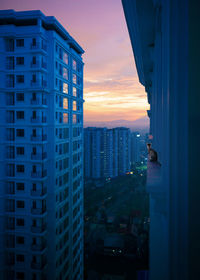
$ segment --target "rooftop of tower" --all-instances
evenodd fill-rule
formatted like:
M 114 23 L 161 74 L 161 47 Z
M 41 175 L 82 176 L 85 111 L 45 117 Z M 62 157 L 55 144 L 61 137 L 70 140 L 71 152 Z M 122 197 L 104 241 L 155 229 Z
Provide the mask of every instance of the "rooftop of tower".
M 42 27 L 47 30 L 53 30 L 59 34 L 65 41 L 67 41 L 71 48 L 72 47 L 78 54 L 82 54 L 85 52 L 82 48 L 58 21 L 55 17 L 51 16 L 45 16 L 40 10 L 24 11 L 20 11 L 18 12 L 14 10 L 10 9 L 11 10 L 0 10 L 0 25 L 8 25 L 10 24 L 18 26 L 37 25 L 37 20 L 40 19 L 41 21 Z

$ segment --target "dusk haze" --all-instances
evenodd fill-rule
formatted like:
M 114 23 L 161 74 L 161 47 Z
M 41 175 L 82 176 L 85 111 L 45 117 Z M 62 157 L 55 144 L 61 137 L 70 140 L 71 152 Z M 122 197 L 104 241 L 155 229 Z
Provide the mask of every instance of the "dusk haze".
M 149 107 L 144 89 L 139 83 L 137 75 L 130 41 L 124 15 L 122 5 L 120 0 L 75 0 L 61 0 L 57 1 L 49 0 L 45 1 L 35 0 L 36 1 L 24 0 L 17 1 L 11 0 L 3 0 L 0 5 L 0 9 L 13 9 L 17 11 L 36 10 L 40 10 L 47 16 L 54 16 L 73 37 L 78 41 L 85 51 L 84 58 L 85 67 L 84 68 L 84 121 L 87 122 L 122 120 L 134 121 L 147 115 L 146 111 Z M 145 117 L 144 126 L 148 126 L 148 119 Z

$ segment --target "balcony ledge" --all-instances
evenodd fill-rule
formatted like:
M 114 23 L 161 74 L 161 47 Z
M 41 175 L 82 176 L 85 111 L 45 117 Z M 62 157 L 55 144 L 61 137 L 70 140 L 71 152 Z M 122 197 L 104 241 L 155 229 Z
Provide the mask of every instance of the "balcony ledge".
M 147 182 L 146 184 L 147 192 L 152 193 L 160 193 L 164 192 L 163 188 L 162 187 L 162 171 L 161 164 L 158 162 L 152 162 L 148 160 L 147 165 Z

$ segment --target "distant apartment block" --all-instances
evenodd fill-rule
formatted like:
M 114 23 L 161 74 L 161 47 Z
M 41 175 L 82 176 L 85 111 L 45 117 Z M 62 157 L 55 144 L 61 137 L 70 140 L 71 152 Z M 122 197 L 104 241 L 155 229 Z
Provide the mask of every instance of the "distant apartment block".
M 0 278 L 9 280 L 16 279 L 37 280 L 44 279 L 48 280 L 67 279 L 83 279 L 83 195 L 82 191 L 83 177 L 83 81 L 83 68 L 82 55 L 84 51 L 54 17 L 47 17 L 39 11 L 16 12 L 12 10 L 0 11 L 0 138 L 0 265 Z
M 141 161 L 141 136 L 139 132 L 132 132 L 131 135 L 131 164 L 133 164 L 137 163 Z
M 90 178 L 102 178 L 115 177 L 126 173 L 130 171 L 130 129 L 121 127 L 112 129 L 92 127 L 87 127 L 89 128 L 84 129 L 84 150 L 85 154 L 84 158 L 85 164 L 85 177 Z

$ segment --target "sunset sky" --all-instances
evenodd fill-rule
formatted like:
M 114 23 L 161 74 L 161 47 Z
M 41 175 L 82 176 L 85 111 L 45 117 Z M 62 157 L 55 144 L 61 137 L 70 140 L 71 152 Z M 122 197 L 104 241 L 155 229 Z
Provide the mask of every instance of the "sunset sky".
M 148 108 L 146 94 L 143 87 L 139 84 L 127 28 L 121 3 L 121 0 L 31 0 L 0 0 L 0 9 L 29 10 L 41 10 L 46 16 L 55 16 L 59 22 L 63 25 L 70 34 L 82 46 L 85 51 L 83 58 L 85 64 L 84 81 L 84 97 L 85 101 L 84 108 L 84 117 L 85 121 L 107 121 L 123 119 L 126 120 L 135 120 L 146 115 L 146 111 Z

